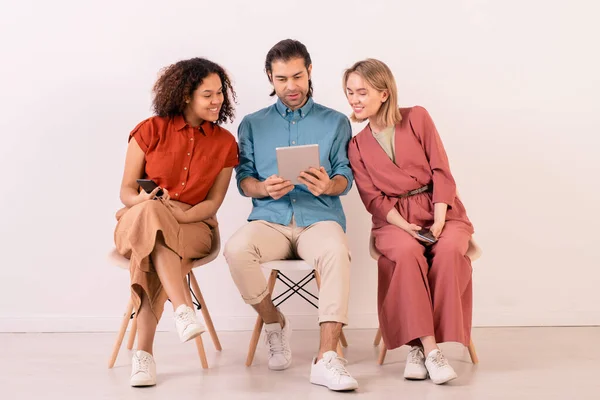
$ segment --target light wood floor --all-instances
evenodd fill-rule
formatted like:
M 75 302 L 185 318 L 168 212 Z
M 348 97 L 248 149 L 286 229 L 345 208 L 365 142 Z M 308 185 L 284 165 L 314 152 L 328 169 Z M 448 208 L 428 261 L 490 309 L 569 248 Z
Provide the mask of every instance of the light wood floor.
M 373 399 L 483 399 L 564 399 L 569 400 L 600 399 L 600 327 L 584 328 L 475 328 L 473 335 L 480 361 L 478 367 L 471 364 L 466 350 L 458 345 L 445 345 L 443 349 L 460 378 L 445 386 L 436 386 L 430 381 L 405 381 L 402 377 L 407 347 L 390 351 L 383 367 L 376 364 L 376 349 L 372 345 L 374 330 L 348 330 L 346 334 L 349 342 L 346 357 L 349 361 L 348 369 L 359 382 L 360 388 L 356 393 L 333 393 L 322 387 L 311 385 L 308 380 L 309 365 L 318 341 L 318 331 L 295 331 L 292 340 L 294 361 L 291 368 L 282 372 L 269 371 L 266 367 L 266 353 L 261 339 L 254 365 L 247 369 L 244 364 L 250 332 L 220 332 L 223 352 L 217 354 L 206 334 L 205 344 L 211 369 L 202 371 L 193 343 L 180 344 L 174 332 L 157 333 L 155 352 L 158 374 L 157 387 L 139 389 L 128 387 L 131 353 L 123 348 L 114 369 L 108 370 L 106 365 L 115 334 L 100 333 L 78 334 L 0 334 L 0 399 L 8 400 L 17 399 L 163 399 L 172 400 L 195 399 L 339 399 L 343 397 Z

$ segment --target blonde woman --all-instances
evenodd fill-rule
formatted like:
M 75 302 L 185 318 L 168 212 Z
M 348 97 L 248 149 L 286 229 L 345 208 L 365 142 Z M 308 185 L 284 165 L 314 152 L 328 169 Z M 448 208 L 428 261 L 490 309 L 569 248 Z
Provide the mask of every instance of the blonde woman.
M 361 198 L 372 218 L 376 249 L 383 255 L 379 260 L 378 311 L 383 340 L 388 348 L 392 349 L 406 344 L 411 346 L 404 373 L 406 379 L 423 380 L 428 376 L 438 385 L 458 377 L 437 346 L 441 342 L 458 342 L 468 346 L 470 341 L 472 306 L 471 261 L 465 256 L 473 229 L 463 205 L 456 195 L 456 188 L 442 142 L 428 112 L 423 107 L 398 108 L 398 95 L 394 77 L 387 65 L 375 58 L 358 62 L 345 72 L 343 82 L 348 101 L 353 111 L 351 119 L 356 122 L 369 121 L 365 129 L 353 138 L 349 146 L 349 158 Z

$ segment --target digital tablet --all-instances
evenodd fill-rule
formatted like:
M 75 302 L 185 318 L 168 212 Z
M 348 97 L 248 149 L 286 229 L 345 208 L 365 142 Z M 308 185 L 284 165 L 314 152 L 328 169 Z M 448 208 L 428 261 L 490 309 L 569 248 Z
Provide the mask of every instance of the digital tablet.
M 285 180 L 289 180 L 292 184 L 296 185 L 303 184 L 297 180 L 301 172 L 307 171 L 312 167 L 319 169 L 320 167 L 319 148 L 318 144 L 311 144 L 309 145 L 305 145 L 285 147 L 280 147 L 276 148 L 277 163 L 278 169 L 278 176 Z

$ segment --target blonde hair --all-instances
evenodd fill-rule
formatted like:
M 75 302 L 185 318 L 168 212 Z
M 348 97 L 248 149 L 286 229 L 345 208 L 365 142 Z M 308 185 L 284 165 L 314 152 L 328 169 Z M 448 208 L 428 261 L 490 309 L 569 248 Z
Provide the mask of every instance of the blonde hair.
M 398 94 L 395 79 L 389 67 L 383 62 L 376 59 L 369 58 L 358 62 L 344 72 L 343 83 L 345 92 L 348 79 L 351 73 L 355 73 L 362 77 L 366 82 L 376 90 L 380 92 L 384 91 L 388 91 L 388 98 L 383 102 L 376 115 L 372 118 L 377 125 L 386 126 L 397 125 L 402 119 L 398 106 Z M 362 122 L 365 120 L 357 118 L 354 112 L 350 116 L 351 120 L 355 122 Z

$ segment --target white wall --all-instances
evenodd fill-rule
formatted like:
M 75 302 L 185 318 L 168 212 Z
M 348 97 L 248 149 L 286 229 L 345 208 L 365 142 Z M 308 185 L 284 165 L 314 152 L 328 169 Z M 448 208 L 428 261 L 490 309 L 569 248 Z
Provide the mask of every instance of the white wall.
M 228 128 L 235 132 L 241 116 L 270 104 L 268 84 L 262 69 L 267 50 L 280 39 L 294 37 L 306 43 L 314 62 L 315 100 L 348 114 L 340 80 L 344 68 L 367 56 L 385 60 L 396 73 L 402 105 L 421 104 L 429 109 L 443 137 L 460 188 L 485 256 L 475 264 L 475 325 L 571 325 L 600 324 L 600 264 L 596 258 L 600 202 L 598 149 L 600 144 L 598 27 L 594 18 L 600 11 L 599 4 L 591 1 L 375 1 L 225 1 L 219 2 L 163 1 L 24 1 L 2 4 L 0 12 L 1 69 L 0 76 L 0 166 L 3 190 L 0 211 L 0 331 L 116 330 L 128 295 L 128 273 L 108 264 L 105 256 L 110 249 L 128 132 L 150 113 L 150 90 L 160 68 L 181 59 L 202 55 L 224 65 L 232 74 L 239 97 L 236 122 Z M 376 266 L 366 254 L 370 220 L 354 189 L 344 200 L 353 255 L 350 320 L 353 327 L 376 327 Z M 240 300 L 222 256 L 197 274 L 218 329 L 251 329 L 254 313 Z M 243 224 L 250 209 L 250 200 L 240 197 L 233 184 L 219 215 L 224 241 Z M 285 308 L 299 327 L 313 327 L 315 313 L 311 307 L 295 301 Z M 172 328 L 170 318 L 162 326 Z

